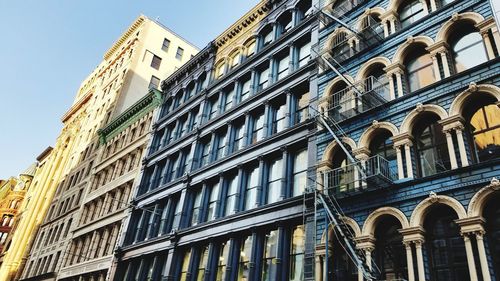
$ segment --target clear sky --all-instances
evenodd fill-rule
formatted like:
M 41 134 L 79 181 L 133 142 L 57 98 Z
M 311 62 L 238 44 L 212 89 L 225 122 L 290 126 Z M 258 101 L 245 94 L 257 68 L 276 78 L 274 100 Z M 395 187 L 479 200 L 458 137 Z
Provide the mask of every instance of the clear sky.
M 104 53 L 126 29 L 141 13 L 152 19 L 159 18 L 160 22 L 200 48 L 205 46 L 251 8 L 259 2 L 258 0 L 135 0 L 88 0 L 82 1 L 46 0 L 12 1 L 0 0 L 0 174 L 0 180 L 15 176 L 27 168 L 46 147 L 54 145 L 62 126 L 60 118 L 70 106 L 81 82 L 101 60 Z

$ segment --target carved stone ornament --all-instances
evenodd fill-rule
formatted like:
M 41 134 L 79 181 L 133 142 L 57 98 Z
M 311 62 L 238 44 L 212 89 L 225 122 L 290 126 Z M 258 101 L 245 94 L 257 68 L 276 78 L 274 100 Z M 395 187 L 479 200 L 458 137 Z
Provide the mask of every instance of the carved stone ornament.
M 477 84 L 473 82 L 472 81 L 469 85 L 468 91 L 471 92 L 476 92 L 478 89 Z
M 416 108 L 417 112 L 422 112 L 424 110 L 423 105 L 422 103 L 417 103 Z
M 431 191 L 429 194 L 430 201 L 433 203 L 435 203 L 439 201 L 438 195 L 434 192 Z
M 409 36 L 409 38 L 408 36 L 406 42 L 409 44 L 413 43 L 415 39 L 414 38 L 413 36 Z
M 377 120 L 373 120 L 372 124 L 373 128 L 377 129 L 378 127 L 379 129 L 380 125 L 378 121 Z
M 490 183 L 489 187 L 496 191 L 500 190 L 500 180 L 496 179 L 498 178 L 493 177 Z
M 456 12 L 452 14 L 451 20 L 452 22 L 456 22 L 459 18 L 458 12 L 457 14 Z

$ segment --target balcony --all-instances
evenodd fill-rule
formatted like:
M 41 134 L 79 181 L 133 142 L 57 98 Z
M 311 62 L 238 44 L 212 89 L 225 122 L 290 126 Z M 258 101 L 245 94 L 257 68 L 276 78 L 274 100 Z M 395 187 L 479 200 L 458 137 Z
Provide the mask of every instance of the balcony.
M 324 103 L 323 109 L 327 112 L 328 116 L 337 122 L 340 122 L 372 109 L 380 106 L 386 103 L 389 99 L 389 90 L 387 86 L 387 81 L 370 76 L 364 80 L 346 87 L 336 92 L 331 96 L 327 97 Z
M 339 64 L 345 61 L 359 53 L 367 49 L 380 43 L 384 38 L 384 30 L 380 20 L 376 19 L 371 16 L 367 16 L 362 19 L 361 28 L 356 26 L 349 26 L 344 23 L 339 23 L 338 31 L 333 31 L 337 34 L 328 37 L 328 42 L 319 55 L 320 57 L 327 52 L 335 62 L 335 64 Z M 320 17 L 325 27 L 336 21 L 323 12 L 322 11 Z
M 390 187 L 397 178 L 396 173 L 391 169 L 389 161 L 378 155 L 368 158 L 366 162 L 351 163 L 343 167 L 321 172 L 320 173 L 321 180 L 323 184 L 323 192 L 333 196 L 345 196 L 353 193 L 376 189 L 385 188 Z M 364 167 L 364 177 L 360 167 Z

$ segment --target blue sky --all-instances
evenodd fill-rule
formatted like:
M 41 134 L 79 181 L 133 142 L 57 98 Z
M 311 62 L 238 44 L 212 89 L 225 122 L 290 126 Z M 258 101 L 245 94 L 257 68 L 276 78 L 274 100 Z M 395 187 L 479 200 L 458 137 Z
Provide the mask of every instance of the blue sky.
M 60 118 L 70 106 L 82 79 L 86 77 L 102 59 L 102 55 L 136 18 L 141 13 L 153 19 L 159 17 L 159 21 L 200 48 L 204 46 L 260 1 L 256 0 L 172 0 L 155 1 L 107 0 L 66 1 L 60 0 L 14 1 L 0 0 L 0 115 L 0 180 L 16 175 L 30 165 L 45 148 L 54 144 L 62 126 Z

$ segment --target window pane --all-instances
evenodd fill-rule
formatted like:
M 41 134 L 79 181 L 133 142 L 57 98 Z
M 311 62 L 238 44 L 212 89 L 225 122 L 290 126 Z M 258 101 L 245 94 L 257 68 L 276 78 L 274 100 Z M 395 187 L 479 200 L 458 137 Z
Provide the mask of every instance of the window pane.
M 435 81 L 435 77 L 431 58 L 429 54 L 424 54 L 408 62 L 407 66 L 410 91 L 412 92 L 431 84 Z
M 247 236 L 243 241 L 241 247 L 239 263 L 238 270 L 238 280 L 245 281 L 250 281 L 249 278 L 249 265 L 251 257 L 251 255 L 253 240 L 252 236 Z
M 478 32 L 474 32 L 464 36 L 453 46 L 453 50 L 456 69 L 457 73 L 478 65 L 487 61 L 487 56 L 482 37 Z
M 265 245 L 263 261 L 263 265 L 262 280 L 265 281 L 274 281 L 276 277 L 277 271 L 277 267 L 276 260 L 278 244 L 278 232 L 275 230 L 266 234 L 265 241 Z

